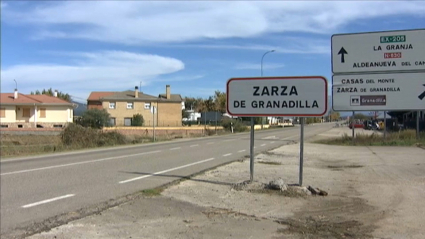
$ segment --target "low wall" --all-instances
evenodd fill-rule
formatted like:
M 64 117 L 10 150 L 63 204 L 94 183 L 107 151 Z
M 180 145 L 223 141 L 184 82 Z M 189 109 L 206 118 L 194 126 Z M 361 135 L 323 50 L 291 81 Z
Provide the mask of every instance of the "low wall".
M 196 127 L 190 126 L 192 127 L 155 127 L 155 136 L 168 136 L 172 135 L 186 137 L 184 136 L 197 135 L 202 135 L 209 132 L 212 133 L 223 131 L 223 127 L 219 126 L 215 127 L 216 126 L 210 126 L 204 127 L 194 126 Z M 105 132 L 111 131 L 115 131 L 124 135 L 150 136 L 153 136 L 153 127 L 106 127 L 102 130 Z M 204 131 L 207 130 L 207 132 Z
M 20 135 L 60 135 L 63 130 L 62 128 L 1 128 L 0 132 L 1 134 Z

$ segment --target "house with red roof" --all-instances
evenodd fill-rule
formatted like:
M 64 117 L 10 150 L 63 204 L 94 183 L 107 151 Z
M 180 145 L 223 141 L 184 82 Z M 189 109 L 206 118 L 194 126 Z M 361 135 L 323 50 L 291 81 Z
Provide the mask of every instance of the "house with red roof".
M 2 128 L 39 128 L 62 127 L 66 126 L 68 123 L 73 122 L 73 114 L 74 104 L 57 97 L 57 92 L 56 90 L 54 96 L 42 95 L 33 95 L 21 94 L 16 89 L 14 93 L 0 93 L 0 124 Z
M 91 92 L 87 100 L 87 108 L 91 109 L 95 108 L 100 109 L 105 109 L 110 115 L 110 124 L 113 126 L 131 126 L 133 114 L 141 114 L 144 119 L 144 126 L 159 126 L 163 127 L 180 126 L 182 125 L 182 98 L 180 94 L 171 94 L 171 90 L 170 85 L 166 85 L 165 94 L 160 94 L 156 96 L 149 95 L 139 91 L 138 87 L 136 86 L 134 91 L 131 90 L 118 92 Z

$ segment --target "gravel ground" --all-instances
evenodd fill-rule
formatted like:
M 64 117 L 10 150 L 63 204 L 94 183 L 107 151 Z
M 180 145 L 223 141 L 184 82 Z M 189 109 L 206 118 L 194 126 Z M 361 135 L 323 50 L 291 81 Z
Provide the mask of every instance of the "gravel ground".
M 309 195 L 304 188 L 293 186 L 298 183 L 299 157 L 299 144 L 296 143 L 258 154 L 255 159 L 254 182 L 249 185 L 246 181 L 250 178 L 248 158 L 214 169 L 169 186 L 159 196 L 148 196 L 141 194 L 131 201 L 95 214 L 29 237 L 34 239 L 49 238 L 173 238 L 187 239 L 192 238 L 366 238 L 425 238 L 425 229 L 422 224 L 425 208 L 425 150 L 412 147 L 355 147 L 322 145 L 309 143 L 305 144 L 303 187 L 311 186 L 327 192 L 327 196 Z M 268 190 L 265 185 L 279 177 L 289 186 L 286 191 Z M 339 134 L 338 128 L 325 134 Z M 324 134 L 316 137 L 329 137 Z

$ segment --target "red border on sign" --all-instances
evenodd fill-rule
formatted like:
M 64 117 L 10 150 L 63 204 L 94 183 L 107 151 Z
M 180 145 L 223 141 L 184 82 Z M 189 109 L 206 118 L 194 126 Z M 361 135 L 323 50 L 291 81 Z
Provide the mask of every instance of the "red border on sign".
M 291 76 L 283 77 L 259 77 L 237 78 L 232 78 L 227 81 L 226 86 L 226 108 L 228 114 L 234 116 L 248 117 L 265 116 L 282 116 L 305 117 L 315 117 L 324 116 L 328 110 L 328 82 L 325 77 L 321 76 L 295 76 L 289 77 Z M 321 114 L 232 114 L 229 110 L 229 84 L 231 81 L 240 80 L 244 81 L 245 80 L 263 80 L 261 79 L 270 80 L 279 80 L 302 79 L 320 79 L 324 80 L 325 84 L 325 111 Z

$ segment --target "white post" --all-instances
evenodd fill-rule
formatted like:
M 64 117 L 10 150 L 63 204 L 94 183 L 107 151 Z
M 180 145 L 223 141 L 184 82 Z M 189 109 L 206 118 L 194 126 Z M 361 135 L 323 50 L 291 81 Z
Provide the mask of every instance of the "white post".
M 36 129 L 37 125 L 37 107 L 34 103 L 34 126 Z

